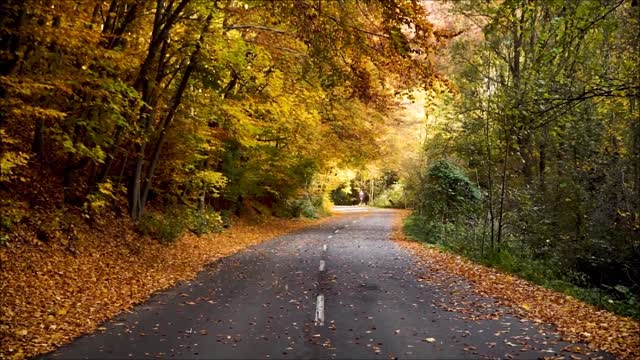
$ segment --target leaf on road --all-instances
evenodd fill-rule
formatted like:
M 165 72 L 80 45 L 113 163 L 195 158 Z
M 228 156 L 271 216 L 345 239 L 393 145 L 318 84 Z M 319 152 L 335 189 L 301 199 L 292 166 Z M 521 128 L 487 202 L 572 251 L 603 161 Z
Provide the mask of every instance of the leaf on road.
M 45 247 L 33 245 L 38 241 L 30 238 L 17 239 L 7 246 L 0 247 L 0 261 L 3 267 L 0 276 L 0 358 L 23 359 L 53 350 L 85 333 L 98 330 L 101 323 L 145 300 L 155 292 L 174 286 L 178 281 L 191 279 L 209 263 L 264 241 L 318 222 L 319 221 L 270 219 L 268 223 L 250 224 L 239 219 L 230 230 L 198 237 L 190 233 L 169 246 L 140 236 L 127 218 L 106 219 L 99 229 L 83 224 L 76 229 L 80 240 L 75 244 L 76 253 L 71 253 L 63 244 L 52 241 Z M 180 298 L 187 298 L 191 294 L 179 293 Z M 197 304 L 190 301 L 187 305 Z

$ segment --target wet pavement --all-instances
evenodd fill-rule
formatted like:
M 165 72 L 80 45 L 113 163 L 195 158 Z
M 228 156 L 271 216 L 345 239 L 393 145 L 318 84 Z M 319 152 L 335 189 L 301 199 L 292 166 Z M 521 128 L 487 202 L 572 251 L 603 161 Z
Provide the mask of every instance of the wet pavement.
M 146 302 L 102 325 L 103 330 L 85 336 L 43 358 L 61 359 L 84 358 L 114 359 L 133 358 L 277 359 L 320 358 L 353 359 L 458 359 L 503 358 L 533 359 L 562 356 L 568 359 L 610 357 L 605 354 L 586 355 L 567 351 L 573 344 L 562 342 L 551 326 L 518 318 L 506 308 L 499 308 L 494 299 L 476 296 L 463 281 L 452 282 L 450 287 L 430 283 L 416 275 L 417 261 L 408 251 L 389 239 L 395 215 L 395 211 L 360 207 L 336 207 L 342 215 L 323 223 L 250 248 L 211 265 L 194 279 L 155 295 Z

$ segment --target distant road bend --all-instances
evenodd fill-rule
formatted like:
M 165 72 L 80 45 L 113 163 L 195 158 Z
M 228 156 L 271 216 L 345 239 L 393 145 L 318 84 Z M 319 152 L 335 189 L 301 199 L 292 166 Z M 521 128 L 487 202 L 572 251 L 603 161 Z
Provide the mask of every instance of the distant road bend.
M 103 325 L 105 330 L 81 337 L 71 344 L 43 357 L 57 359 L 189 358 L 222 359 L 296 359 L 300 358 L 373 359 L 403 358 L 412 359 L 542 358 L 563 355 L 587 359 L 585 355 L 563 351 L 569 344 L 561 341 L 549 326 L 524 322 L 508 313 L 499 319 L 473 320 L 460 313 L 444 310 L 436 304 L 448 300 L 449 293 L 416 277 L 413 272 L 417 266 L 411 254 L 389 239 L 395 211 L 360 207 L 336 207 L 337 211 L 343 214 L 322 224 L 280 237 L 224 259 L 199 274 L 196 279 L 154 296 L 130 313 L 120 315 Z M 478 298 L 475 303 L 493 303 L 493 299 Z

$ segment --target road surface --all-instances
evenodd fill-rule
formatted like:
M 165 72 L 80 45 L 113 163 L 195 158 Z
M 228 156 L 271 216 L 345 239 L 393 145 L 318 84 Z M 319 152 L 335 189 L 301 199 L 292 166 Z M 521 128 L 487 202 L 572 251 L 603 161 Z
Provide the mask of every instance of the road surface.
M 82 337 L 43 358 L 62 359 L 184 358 L 195 359 L 295 359 L 300 358 L 375 359 L 403 358 L 414 359 L 540 358 L 561 355 L 587 358 L 561 350 L 571 344 L 561 342 L 550 326 L 534 324 L 510 315 L 507 308 L 497 319 L 469 315 L 469 311 L 447 311 L 442 305 L 443 301 L 456 302 L 454 294 L 465 289 L 459 282 L 451 285 L 451 291 L 419 279 L 415 274 L 417 264 L 411 254 L 389 239 L 395 214 L 392 210 L 371 209 L 360 207 L 342 207 L 337 210 L 343 214 L 320 225 L 289 234 L 248 249 L 211 265 L 193 280 L 156 295 L 140 306 L 105 323 L 100 331 Z M 478 308 L 470 310 L 480 313 L 493 307 L 494 300 L 467 294 Z

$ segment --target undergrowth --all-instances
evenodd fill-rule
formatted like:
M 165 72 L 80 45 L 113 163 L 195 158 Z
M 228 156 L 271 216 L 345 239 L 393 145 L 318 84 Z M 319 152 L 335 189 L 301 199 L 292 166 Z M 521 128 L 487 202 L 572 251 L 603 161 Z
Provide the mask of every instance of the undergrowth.
M 197 235 L 201 235 L 221 230 L 224 224 L 223 219 L 220 213 L 208 208 L 202 209 L 196 209 L 180 207 L 166 209 L 162 212 L 158 211 L 151 211 L 145 212 L 138 224 L 137 228 L 140 233 L 151 237 L 163 243 L 170 243 L 177 240 L 188 230 Z
M 602 287 L 580 286 L 581 280 L 581 274 L 566 270 L 560 263 L 551 259 L 534 259 L 519 253 L 517 247 L 504 244 L 499 251 L 492 251 L 486 247 L 482 251 L 476 247 L 476 242 L 470 240 L 471 234 L 466 227 L 447 224 L 432 223 L 415 214 L 407 218 L 403 226 L 404 233 L 411 239 L 442 250 L 464 256 L 473 261 L 517 276 L 542 286 L 568 295 L 614 313 L 640 319 L 640 302 L 637 296 L 633 294 L 631 290 L 624 286 L 609 287 L 603 284 Z
M 276 208 L 275 215 L 282 218 L 300 218 L 302 217 L 312 219 L 317 219 L 329 214 L 330 203 L 326 195 L 308 195 L 287 200 L 280 206 Z

